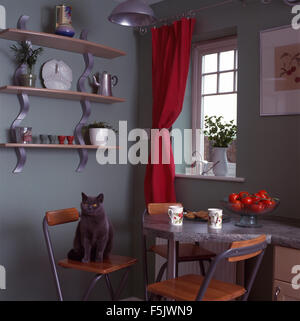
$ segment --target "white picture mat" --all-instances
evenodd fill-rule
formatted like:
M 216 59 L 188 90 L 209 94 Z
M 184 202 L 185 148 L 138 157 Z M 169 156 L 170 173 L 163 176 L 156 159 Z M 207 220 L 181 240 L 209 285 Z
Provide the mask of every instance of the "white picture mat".
M 260 96 L 260 116 L 285 115 L 300 114 L 300 90 L 275 91 L 275 48 L 282 46 L 300 43 L 300 31 L 293 30 L 290 25 L 263 31 L 260 34 L 260 45 L 261 50 L 260 54 L 261 60 L 261 67 L 260 85 L 261 89 Z

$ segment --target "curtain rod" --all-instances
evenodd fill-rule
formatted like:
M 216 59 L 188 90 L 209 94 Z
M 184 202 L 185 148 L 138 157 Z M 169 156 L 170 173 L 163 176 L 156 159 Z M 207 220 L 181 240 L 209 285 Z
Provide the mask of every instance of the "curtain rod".
M 182 18 L 192 18 L 196 16 L 201 12 L 205 10 L 214 8 L 226 5 L 234 2 L 236 0 L 227 0 L 219 3 L 217 3 L 210 5 L 205 6 L 198 9 L 191 9 L 177 15 L 172 16 L 168 17 L 160 18 L 158 20 L 155 24 L 145 27 L 138 27 L 137 30 L 141 33 L 139 34 L 143 34 L 147 33 L 149 28 L 157 27 L 157 25 L 161 24 L 166 25 L 171 22 L 178 20 Z M 243 3 L 244 3 L 245 0 L 239 0 Z

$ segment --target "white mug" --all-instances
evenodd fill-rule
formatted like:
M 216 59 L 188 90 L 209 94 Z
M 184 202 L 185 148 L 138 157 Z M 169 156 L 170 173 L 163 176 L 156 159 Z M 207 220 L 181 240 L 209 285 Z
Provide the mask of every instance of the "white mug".
M 171 224 L 177 226 L 181 226 L 183 223 L 183 207 L 177 206 L 169 206 L 168 211 L 168 216 L 169 214 Z
M 222 209 L 208 209 L 208 213 L 209 217 L 208 222 L 208 226 L 213 229 L 221 229 L 222 227 L 222 215 L 223 217 Z

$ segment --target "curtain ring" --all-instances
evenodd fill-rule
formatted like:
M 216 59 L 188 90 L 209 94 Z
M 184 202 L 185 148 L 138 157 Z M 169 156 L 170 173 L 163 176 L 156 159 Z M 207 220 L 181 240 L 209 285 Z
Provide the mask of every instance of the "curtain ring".
M 139 27 L 139 31 L 140 35 L 145 35 L 148 31 L 149 30 L 145 27 Z

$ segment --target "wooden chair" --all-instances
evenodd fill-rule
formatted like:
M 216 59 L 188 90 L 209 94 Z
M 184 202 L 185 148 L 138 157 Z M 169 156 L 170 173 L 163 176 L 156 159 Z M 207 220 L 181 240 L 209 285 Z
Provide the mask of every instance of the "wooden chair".
M 178 276 L 178 263 L 183 262 L 199 261 L 200 270 L 202 275 L 205 275 L 205 270 L 203 262 L 207 261 L 210 263 L 212 258 L 216 256 L 216 254 L 212 252 L 201 247 L 198 242 L 194 243 L 182 243 L 176 242 L 176 276 Z M 156 254 L 166 259 L 167 260 L 168 254 L 168 245 L 157 245 L 151 246 L 148 250 L 146 243 L 146 237 L 143 233 L 144 265 L 145 292 L 145 299 L 148 300 L 147 288 L 148 282 L 147 256 L 147 252 L 151 252 Z M 149 215 L 166 214 L 167 216 L 168 207 L 173 205 L 182 207 L 182 203 L 149 203 L 148 208 L 144 211 L 143 218 L 143 222 L 145 215 Z M 160 282 L 165 271 L 167 266 L 168 261 L 166 261 L 161 267 L 157 276 L 156 282 Z
M 254 239 L 243 241 L 233 242 L 230 249 L 216 256 L 211 264 L 206 276 L 206 277 L 198 275 L 186 275 L 165 281 L 152 284 L 148 286 L 148 291 L 160 297 L 164 297 L 181 301 L 198 301 L 202 300 L 207 301 L 227 301 L 242 297 L 243 302 L 247 300 L 260 265 L 267 245 L 265 235 L 262 235 Z M 217 265 L 221 260 L 226 259 L 230 262 L 237 262 L 247 260 L 254 258 L 256 259 L 251 275 L 250 275 L 245 287 L 212 279 L 214 273 Z
M 91 291 L 98 281 L 104 276 L 106 283 L 108 289 L 112 300 L 117 300 L 125 285 L 130 267 L 138 261 L 133 258 L 115 255 L 111 255 L 101 263 L 94 262 L 86 263 L 66 259 L 58 261 L 58 265 L 65 268 L 69 268 L 89 272 L 96 273 L 87 290 L 83 298 L 84 302 L 87 300 Z M 53 252 L 53 249 L 48 227 L 78 221 L 79 217 L 79 214 L 76 208 L 71 208 L 69 209 L 65 209 L 46 212 L 43 222 L 43 229 L 51 266 L 55 281 L 58 297 L 60 301 L 63 301 L 62 293 L 56 265 Z M 114 292 L 110 281 L 109 274 L 122 269 L 126 269 L 118 287 L 117 293 Z

